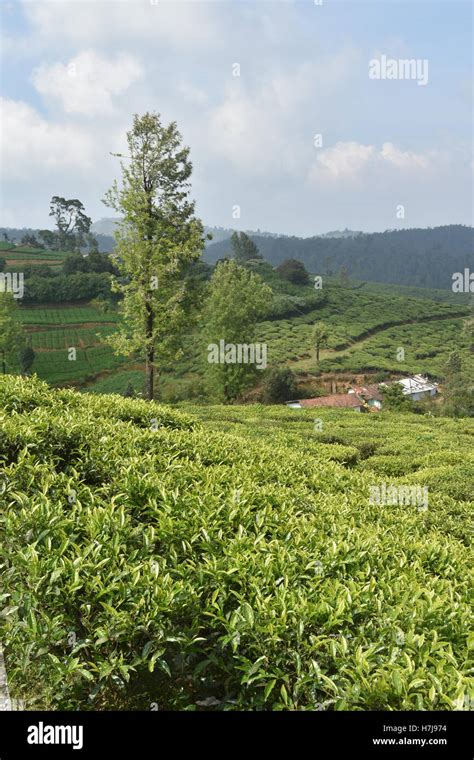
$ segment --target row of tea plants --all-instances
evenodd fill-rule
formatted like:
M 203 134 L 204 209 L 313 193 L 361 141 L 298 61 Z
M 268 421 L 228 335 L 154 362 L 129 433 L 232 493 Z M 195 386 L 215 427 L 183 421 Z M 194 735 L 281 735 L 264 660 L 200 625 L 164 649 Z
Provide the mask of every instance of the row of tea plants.
M 470 629 L 468 531 L 472 489 L 459 484 L 459 466 L 465 461 L 465 479 L 473 475 L 473 422 L 391 415 L 357 415 L 353 412 L 319 411 L 324 424 L 315 428 L 310 413 L 264 407 L 197 407 L 188 411 L 114 396 L 79 394 L 71 390 L 52 390 L 38 380 L 7 376 L 0 379 L 0 640 L 4 647 L 11 693 L 29 709 L 308 710 L 463 710 L 469 695 Z M 423 483 L 429 473 L 430 503 L 426 513 L 411 506 L 380 506 L 369 503 L 369 486 L 384 481 Z M 402 466 L 387 471 L 386 459 L 395 459 L 403 437 Z

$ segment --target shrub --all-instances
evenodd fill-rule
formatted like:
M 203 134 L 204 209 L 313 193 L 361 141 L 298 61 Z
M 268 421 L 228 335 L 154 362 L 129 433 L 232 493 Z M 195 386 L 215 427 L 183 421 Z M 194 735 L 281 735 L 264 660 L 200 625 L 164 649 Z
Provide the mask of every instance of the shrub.
M 267 373 L 264 381 L 264 385 L 262 393 L 262 400 L 266 403 L 282 403 L 297 397 L 297 386 L 294 373 L 288 368 L 271 368 Z
M 308 285 L 310 280 L 309 274 L 302 262 L 294 259 L 287 259 L 275 269 L 282 278 L 299 285 Z

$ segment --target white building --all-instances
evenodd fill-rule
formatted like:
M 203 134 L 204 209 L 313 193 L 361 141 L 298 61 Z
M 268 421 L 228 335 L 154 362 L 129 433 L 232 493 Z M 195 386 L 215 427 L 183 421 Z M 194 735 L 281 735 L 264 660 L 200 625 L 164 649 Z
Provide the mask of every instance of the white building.
M 438 391 L 438 384 L 430 381 L 425 377 L 421 375 L 415 375 L 412 377 L 408 377 L 397 381 L 402 387 L 403 394 L 412 400 L 415 401 L 421 400 L 436 395 Z

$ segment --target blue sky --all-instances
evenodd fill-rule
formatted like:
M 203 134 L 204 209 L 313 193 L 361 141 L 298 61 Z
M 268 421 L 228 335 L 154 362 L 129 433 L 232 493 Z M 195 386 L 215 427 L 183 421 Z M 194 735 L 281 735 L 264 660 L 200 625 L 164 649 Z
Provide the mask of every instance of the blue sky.
M 244 229 L 260 229 L 305 236 L 345 227 L 367 230 L 472 222 L 472 2 L 441 0 L 322 1 L 227 2 L 123 0 L 86 2 L 82 0 L 18 2 L 2 1 L 1 224 L 9 226 L 47 226 L 50 196 L 79 197 L 94 220 L 112 214 L 100 201 L 120 169 L 109 152 L 120 150 L 133 113 L 157 109 L 167 121 L 176 119 L 194 163 L 193 192 L 199 214 L 207 224 Z M 369 60 L 383 56 L 394 59 L 428 60 L 428 83 L 423 86 L 413 79 L 372 80 L 368 74 Z M 240 76 L 233 76 L 236 62 L 240 65 Z M 322 145 L 315 145 L 316 134 L 320 134 Z

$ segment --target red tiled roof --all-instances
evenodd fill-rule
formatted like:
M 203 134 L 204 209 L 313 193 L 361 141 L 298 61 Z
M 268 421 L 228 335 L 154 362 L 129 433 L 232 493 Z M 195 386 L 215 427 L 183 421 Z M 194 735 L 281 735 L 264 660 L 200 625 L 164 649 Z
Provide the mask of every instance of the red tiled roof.
M 330 395 L 309 399 L 303 399 L 299 402 L 304 408 L 319 407 L 353 408 L 362 407 L 364 403 L 354 394 L 334 394 Z
M 375 399 L 381 401 L 383 400 L 383 396 L 377 384 L 371 384 L 364 386 L 351 386 L 355 393 L 362 396 L 366 399 Z

